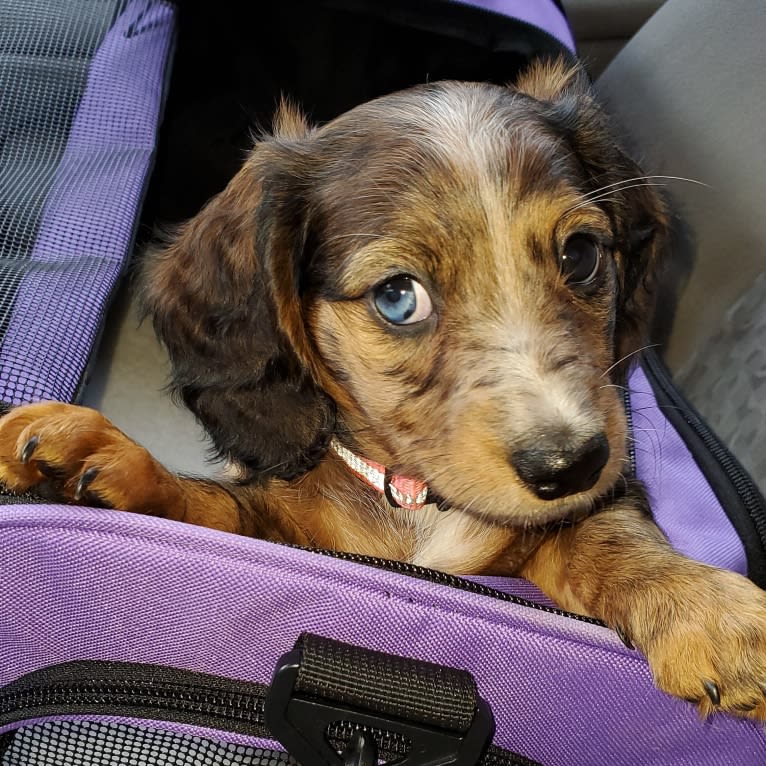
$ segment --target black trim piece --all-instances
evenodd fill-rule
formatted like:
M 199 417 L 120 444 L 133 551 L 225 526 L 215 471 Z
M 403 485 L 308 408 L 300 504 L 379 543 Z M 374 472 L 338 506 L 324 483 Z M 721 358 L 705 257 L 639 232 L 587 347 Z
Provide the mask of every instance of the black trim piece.
M 274 739 L 265 722 L 265 702 L 268 689 L 265 685 L 159 665 L 100 661 L 75 661 L 51 666 L 26 674 L 0 689 L 0 726 L 24 726 L 25 722 L 44 717 L 68 718 L 74 716 L 112 716 L 120 718 L 136 718 L 155 723 L 162 729 L 162 722 L 172 722 L 269 739 Z M 482 766 L 541 766 L 538 762 L 492 745 L 481 761 Z M 368 727 L 355 725 L 352 721 L 337 721 L 328 728 L 327 736 L 334 743 L 346 744 L 356 730 L 368 731 Z M 369 731 L 380 742 L 380 753 L 401 753 L 406 744 L 400 735 L 378 729 Z
M 577 62 L 577 54 L 570 49 L 560 40 L 546 30 L 516 17 L 506 15 L 497 11 L 472 4 L 463 0 L 446 0 L 446 2 L 456 5 L 462 5 L 468 8 L 470 12 L 478 16 L 483 16 L 488 19 L 491 29 L 502 21 L 506 23 L 510 21 L 518 26 L 531 41 L 537 37 L 540 41 L 529 55 L 530 60 L 542 56 L 561 55 L 572 63 Z M 552 0 L 561 13 L 563 20 L 571 31 L 571 27 L 561 0 Z M 574 35 L 572 31 L 572 38 L 574 41 Z
M 762 588 L 766 588 L 766 501 L 753 481 L 733 454 L 727 449 L 700 415 L 674 384 L 671 374 L 656 351 L 650 350 L 644 355 L 642 366 L 663 414 L 671 423 L 690 451 L 694 459 L 722 506 L 743 543 L 748 563 L 748 577 Z
M 576 54 L 557 38 L 545 30 L 518 18 L 460 0 L 391 0 L 379 6 L 366 0 L 320 0 L 322 5 L 338 9 L 354 11 L 364 15 L 380 17 L 384 21 L 439 34 L 479 46 L 489 53 L 512 52 L 525 57 L 529 61 L 541 57 L 563 57 L 573 64 L 577 61 Z M 518 73 L 508 72 L 509 80 Z M 568 26 L 568 19 L 564 13 L 563 17 Z M 561 9 L 557 0 L 556 5 Z
M 449 3 L 467 6 L 473 13 L 489 17 L 493 17 L 496 24 L 498 19 L 510 20 L 519 25 L 528 34 L 542 33 L 546 45 L 541 47 L 540 51 L 532 56 L 545 55 L 550 55 L 549 43 L 553 43 L 562 55 L 573 61 L 577 60 L 577 55 L 560 40 L 546 30 L 514 16 L 509 16 L 501 12 L 475 5 L 468 0 L 442 0 Z M 567 15 L 561 0 L 551 0 L 560 12 L 563 20 L 569 30 L 574 42 L 574 35 Z

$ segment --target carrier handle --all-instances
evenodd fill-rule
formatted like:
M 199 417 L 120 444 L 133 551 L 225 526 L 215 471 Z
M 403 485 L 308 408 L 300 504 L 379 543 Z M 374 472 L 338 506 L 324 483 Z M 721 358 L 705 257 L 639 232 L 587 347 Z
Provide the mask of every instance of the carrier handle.
M 304 632 L 299 638 L 293 650 L 280 658 L 266 699 L 265 714 L 267 726 L 291 756 L 306 766 L 362 766 L 378 762 L 377 750 L 385 751 L 378 739 L 398 742 L 407 751 L 403 758 L 397 752 L 396 761 L 399 766 L 476 766 L 491 741 L 495 726 L 490 706 L 479 697 L 473 677 L 465 671 L 372 650 Z M 327 728 L 338 723 L 348 724 L 356 731 L 341 756 L 331 747 L 327 739 Z

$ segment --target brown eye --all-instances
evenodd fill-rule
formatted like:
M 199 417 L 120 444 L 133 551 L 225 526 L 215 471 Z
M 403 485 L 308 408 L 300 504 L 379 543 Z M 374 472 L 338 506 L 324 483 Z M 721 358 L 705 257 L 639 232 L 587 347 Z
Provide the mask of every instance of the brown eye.
M 601 249 L 598 243 L 590 236 L 580 234 L 576 234 L 567 239 L 559 258 L 561 273 L 569 284 L 576 285 L 587 285 L 593 282 L 598 275 L 601 263 Z

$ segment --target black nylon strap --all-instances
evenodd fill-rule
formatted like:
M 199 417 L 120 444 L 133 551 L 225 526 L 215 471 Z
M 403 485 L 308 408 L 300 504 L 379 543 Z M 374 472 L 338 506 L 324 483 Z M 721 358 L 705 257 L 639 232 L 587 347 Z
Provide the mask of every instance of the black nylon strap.
M 474 679 L 469 672 L 430 663 L 369 650 L 311 634 L 303 634 L 295 645 L 303 654 L 295 685 L 296 691 L 321 697 L 358 708 L 463 734 L 469 729 L 476 711 L 478 696 Z

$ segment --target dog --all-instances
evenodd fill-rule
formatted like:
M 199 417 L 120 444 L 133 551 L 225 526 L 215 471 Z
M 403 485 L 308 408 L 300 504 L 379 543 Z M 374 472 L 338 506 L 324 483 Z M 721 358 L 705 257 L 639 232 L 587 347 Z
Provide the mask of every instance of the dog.
M 50 401 L 18 407 L 0 419 L 0 479 L 15 492 L 44 487 L 64 500 L 145 513 L 267 539 L 407 561 L 453 573 L 521 576 L 535 583 L 564 609 L 600 619 L 646 655 L 658 688 L 696 704 L 703 716 L 717 710 L 766 721 L 766 594 L 742 576 L 697 563 L 674 551 L 652 520 L 644 490 L 628 469 L 628 433 L 622 395 L 627 370 L 646 340 L 659 274 L 669 244 L 670 216 L 666 203 L 622 148 L 582 69 L 557 61 L 536 63 L 511 86 L 440 81 L 375 99 L 316 129 L 287 102 L 279 110 L 273 135 L 261 137 L 230 185 L 145 260 L 141 282 L 143 302 L 171 359 L 173 389 L 206 429 L 232 474 L 219 482 L 176 476 L 94 410 Z

